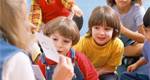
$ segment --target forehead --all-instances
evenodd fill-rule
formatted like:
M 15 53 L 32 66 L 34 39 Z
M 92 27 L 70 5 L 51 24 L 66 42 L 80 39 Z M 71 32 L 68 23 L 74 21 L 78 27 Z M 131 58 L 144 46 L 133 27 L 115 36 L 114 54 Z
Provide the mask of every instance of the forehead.
M 58 31 L 56 31 L 49 36 L 51 36 L 63 39 L 70 39 L 70 38 L 60 34 Z
M 92 27 L 98 27 L 109 28 L 114 28 L 106 24 L 101 24 L 99 25 L 95 25 Z

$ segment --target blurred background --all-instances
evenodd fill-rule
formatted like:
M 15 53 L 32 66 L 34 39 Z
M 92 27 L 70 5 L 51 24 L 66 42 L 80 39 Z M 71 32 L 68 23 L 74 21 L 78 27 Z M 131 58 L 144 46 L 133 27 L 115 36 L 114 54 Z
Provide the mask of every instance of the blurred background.
M 99 5 L 100 6 L 107 5 L 106 2 L 106 0 L 75 0 L 76 4 L 81 8 L 84 14 L 83 19 L 84 17 L 84 21 L 83 26 L 80 32 L 81 36 L 85 34 L 86 33 L 88 29 L 87 24 L 88 26 L 88 20 L 92 10 L 97 6 Z M 146 10 L 149 6 L 150 8 L 150 0 L 143 0 L 143 4 Z

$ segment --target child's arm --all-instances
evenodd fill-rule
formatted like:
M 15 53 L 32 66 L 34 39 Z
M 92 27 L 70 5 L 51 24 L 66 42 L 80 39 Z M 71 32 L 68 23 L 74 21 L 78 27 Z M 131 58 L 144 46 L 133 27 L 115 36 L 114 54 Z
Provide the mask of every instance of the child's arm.
M 68 9 L 71 10 L 72 14 L 73 12 L 72 16 L 73 18 L 73 15 L 79 16 L 79 17 L 83 15 L 83 11 L 75 4 L 74 0 L 61 0 L 63 6 Z
M 32 62 L 37 63 L 35 62 L 39 59 L 38 58 L 42 53 L 39 46 L 38 47 L 38 43 L 34 42 L 36 43 L 34 43 L 28 47 L 27 52 L 29 52 L 32 60 Z
M 115 71 L 113 69 L 104 67 L 99 67 L 101 68 L 97 68 L 97 71 L 98 75 L 101 75 L 109 73 L 113 73 Z
M 128 66 L 127 70 L 128 72 L 132 72 L 136 70 L 136 69 L 145 64 L 147 64 L 147 62 L 143 56 L 142 58 L 141 58 L 135 63 L 129 66 Z
M 134 32 L 126 28 L 125 26 L 121 25 L 121 33 L 125 35 L 129 38 L 141 43 L 143 43 L 145 38 L 144 35 L 140 34 L 142 33 Z
M 75 4 L 73 4 L 72 9 L 72 13 L 73 11 L 74 15 L 79 16 L 79 17 L 83 15 L 83 11 Z

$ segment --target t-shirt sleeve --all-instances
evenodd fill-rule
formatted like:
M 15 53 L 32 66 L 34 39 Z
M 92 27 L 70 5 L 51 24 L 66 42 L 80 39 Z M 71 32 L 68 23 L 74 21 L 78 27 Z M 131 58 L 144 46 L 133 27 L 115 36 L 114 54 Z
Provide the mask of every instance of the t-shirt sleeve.
M 143 6 L 137 6 L 135 10 L 136 11 L 135 14 L 135 18 L 136 26 L 138 26 L 138 27 L 143 24 L 143 17 L 145 13 L 145 10 Z
M 144 43 L 143 50 L 143 54 L 144 58 L 148 61 L 148 56 L 150 56 L 149 51 L 150 53 L 150 42 L 146 41 Z

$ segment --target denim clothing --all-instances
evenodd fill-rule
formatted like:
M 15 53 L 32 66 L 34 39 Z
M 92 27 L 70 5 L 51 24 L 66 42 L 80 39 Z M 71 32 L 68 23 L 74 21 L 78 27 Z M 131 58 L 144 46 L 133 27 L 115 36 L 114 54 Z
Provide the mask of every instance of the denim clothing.
M 70 49 L 71 53 L 71 57 L 74 67 L 75 76 L 74 76 L 72 80 L 84 80 L 84 76 L 79 67 L 77 62 L 75 60 L 75 53 L 74 49 Z M 45 75 L 46 73 L 46 80 L 52 80 L 52 75 L 56 66 L 56 64 L 54 65 L 48 65 L 48 64 L 45 59 L 45 55 L 43 53 L 41 59 L 43 63 L 43 64 L 47 65 L 46 66 L 45 70 L 46 68 L 45 72 L 46 71 Z
M 109 74 L 104 74 L 99 76 L 99 79 L 102 80 L 118 80 L 118 75 L 115 73 L 107 73 Z

